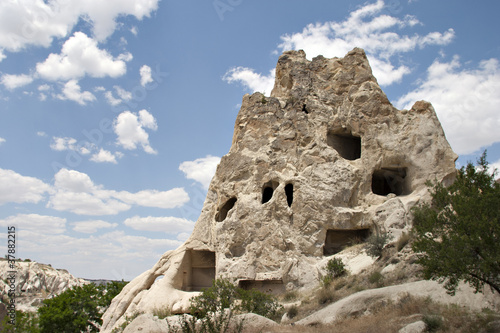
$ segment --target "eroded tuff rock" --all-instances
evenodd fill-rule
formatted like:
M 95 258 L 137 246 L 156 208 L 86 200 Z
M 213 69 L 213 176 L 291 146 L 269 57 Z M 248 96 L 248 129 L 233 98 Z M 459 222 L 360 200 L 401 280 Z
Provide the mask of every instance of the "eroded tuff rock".
M 67 270 L 54 268 L 50 265 L 29 261 L 16 261 L 16 266 L 15 270 L 10 269 L 8 261 L 4 259 L 0 259 L 0 290 L 3 297 L 7 297 L 10 287 L 9 279 L 13 270 L 15 274 L 16 307 L 18 310 L 35 312 L 45 299 L 53 297 L 74 286 L 81 286 L 88 283 L 86 280 L 74 277 Z
M 451 181 L 454 175 L 456 155 L 451 149 L 430 103 L 422 101 L 415 103 L 411 110 L 399 110 L 393 107 L 377 83 L 363 50 L 355 49 L 342 58 L 327 59 L 321 56 L 307 61 L 304 51 L 291 51 L 283 53 L 277 64 L 275 85 L 270 98 L 261 94 L 245 95 L 235 125 L 232 145 L 228 154 L 223 157 L 212 180 L 201 214 L 189 239 L 178 250 L 166 252 L 155 266 L 129 283 L 115 299 L 104 317 L 102 332 L 107 332 L 124 321 L 125 316 L 138 312 L 150 313 L 156 308 L 170 307 L 173 312 L 184 312 L 196 291 L 211 284 L 212 279 L 222 277 L 234 279 L 244 288 L 255 288 L 276 293 L 286 290 L 310 288 L 316 286 L 320 275 L 318 265 L 325 256 L 338 252 L 354 238 L 362 240 L 377 229 L 392 232 L 397 237 L 412 224 L 409 209 L 427 196 L 426 180 Z

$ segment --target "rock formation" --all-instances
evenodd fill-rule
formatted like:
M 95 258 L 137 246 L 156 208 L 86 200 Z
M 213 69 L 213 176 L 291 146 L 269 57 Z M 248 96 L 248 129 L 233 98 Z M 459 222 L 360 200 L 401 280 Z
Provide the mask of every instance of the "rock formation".
M 399 110 L 393 107 L 373 76 L 364 51 L 356 48 L 343 58 L 327 59 L 321 56 L 308 61 L 303 51 L 286 51 L 278 60 L 275 85 L 270 97 L 257 93 L 245 95 L 235 125 L 232 145 L 228 154 L 223 157 L 212 180 L 202 211 L 191 236 L 179 249 L 165 253 L 154 267 L 131 281 L 114 300 L 104 316 L 102 332 L 109 332 L 135 312 L 152 313 L 154 309 L 168 307 L 174 312 L 185 312 L 193 295 L 203 287 L 210 286 L 214 278 L 231 278 L 243 288 L 254 288 L 273 293 L 316 286 L 320 277 L 319 263 L 327 256 L 338 252 L 351 243 L 363 241 L 371 232 L 391 232 L 396 238 L 411 225 L 410 208 L 420 201 L 428 199 L 426 180 L 451 181 L 455 173 L 456 154 L 451 150 L 431 103 L 419 101 L 409 110 Z
M 77 278 L 70 274 L 67 270 L 54 268 L 50 265 L 27 261 L 17 261 L 15 270 L 16 274 L 15 284 L 16 288 L 16 310 L 29 311 L 35 312 L 43 300 L 57 295 L 74 286 L 81 286 L 89 282 L 83 279 Z M 8 280 L 11 269 L 10 270 L 8 260 L 0 259 L 0 289 L 3 297 L 7 297 L 10 287 Z

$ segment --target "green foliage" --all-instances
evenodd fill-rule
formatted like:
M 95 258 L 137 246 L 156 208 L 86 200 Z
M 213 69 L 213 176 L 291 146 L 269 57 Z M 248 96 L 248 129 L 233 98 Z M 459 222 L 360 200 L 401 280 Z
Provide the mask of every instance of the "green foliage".
M 212 286 L 203 290 L 199 296 L 193 298 L 191 301 L 190 311 L 192 315 L 198 318 L 205 318 L 208 313 L 213 313 L 222 312 L 226 309 L 230 309 L 234 304 L 237 297 L 237 288 L 231 281 L 224 279 L 218 279 L 214 281 Z
M 281 309 L 281 307 L 278 303 L 273 296 L 260 292 L 256 290 L 248 290 L 238 289 L 238 297 L 241 301 L 240 310 L 241 312 L 245 312 L 257 314 L 268 318 L 272 318 L 276 317 Z
M 298 314 L 298 307 L 294 305 L 295 306 L 290 307 L 287 312 L 287 314 L 288 318 L 292 319 L 296 317 Z
M 441 316 L 433 315 L 424 315 L 422 319 L 426 326 L 426 330 L 429 332 L 434 332 L 441 328 L 443 325 L 443 321 Z
M 384 247 L 393 237 L 392 235 L 386 232 L 381 233 L 377 231 L 377 232 L 373 234 L 368 237 L 366 245 L 366 248 L 367 254 L 375 258 L 379 258 L 382 254 L 382 252 Z
M 246 313 L 250 312 L 270 318 L 276 316 L 282 308 L 275 299 L 274 297 L 255 290 L 245 290 L 238 288 L 230 281 L 226 279 L 216 279 L 211 287 L 204 289 L 200 295 L 195 297 L 191 301 L 190 313 L 193 317 L 184 316 L 180 318 L 180 323 L 182 328 L 182 332 L 227 332 L 231 330 L 241 331 L 243 322 L 239 322 L 235 327 L 230 327 L 232 317 L 236 313 Z M 200 327 L 197 331 L 195 325 L 196 319 L 200 319 Z
M 413 245 L 413 250 L 421 254 L 418 262 L 423 266 L 425 278 L 437 280 L 444 284 L 449 294 L 454 294 L 460 279 L 472 285 L 478 293 L 485 284 L 500 293 L 500 184 L 495 181 L 495 172 L 489 173 L 486 158 L 486 151 L 478 161 L 478 168 L 470 162 L 459 170 L 455 182 L 447 188 L 440 183 L 430 184 L 432 200 L 431 204 L 423 204 L 413 209 L 415 238 Z
M 328 288 L 331 284 L 333 281 L 333 277 L 330 275 L 326 275 L 322 277 L 321 282 L 321 283 L 324 288 Z
M 383 286 L 383 280 L 384 278 L 381 272 L 379 271 L 375 271 L 368 276 L 368 281 L 373 284 L 376 284 L 378 288 Z
M 327 262 L 326 269 L 327 273 L 332 277 L 336 277 L 334 278 L 340 277 L 346 274 L 348 272 L 347 271 L 343 262 L 340 258 L 332 258 Z
M 0 332 L 5 333 L 23 332 L 24 333 L 40 333 L 38 322 L 38 318 L 36 313 L 28 312 L 16 311 L 15 327 L 9 323 L 11 319 L 7 314 L 4 318 L 0 324 Z
M 70 288 L 54 298 L 44 300 L 43 305 L 38 309 L 40 333 L 51 332 L 64 332 L 71 333 L 84 331 L 85 332 L 98 332 L 102 323 L 101 316 L 110 304 L 112 299 L 119 293 L 126 283 L 124 282 L 112 282 L 107 285 L 96 286 L 95 284 L 89 284 Z

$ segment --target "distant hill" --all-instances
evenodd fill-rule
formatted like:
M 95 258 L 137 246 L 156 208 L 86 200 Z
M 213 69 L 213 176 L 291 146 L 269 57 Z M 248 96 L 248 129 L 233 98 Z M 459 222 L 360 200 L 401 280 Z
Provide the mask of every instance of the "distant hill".
M 35 311 L 44 299 L 57 295 L 74 286 L 79 286 L 90 283 L 90 281 L 73 276 L 66 269 L 55 269 L 49 264 L 44 264 L 33 261 L 25 260 L 27 261 L 16 261 L 16 276 L 15 285 L 17 310 L 28 311 Z M 8 279 L 10 268 L 7 260 L 1 257 L 0 262 L 0 290 L 3 302 L 7 301 L 8 297 L 9 286 Z

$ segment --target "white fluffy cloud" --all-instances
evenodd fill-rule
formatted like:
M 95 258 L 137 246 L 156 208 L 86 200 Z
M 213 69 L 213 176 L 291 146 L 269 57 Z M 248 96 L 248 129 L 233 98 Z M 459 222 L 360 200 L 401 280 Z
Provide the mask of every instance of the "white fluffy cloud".
M 7 89 L 11 90 L 30 84 L 34 80 L 32 76 L 24 74 L 18 75 L 4 74 L 1 78 L 0 80 L 1 84 L 5 86 Z
M 29 230 L 40 233 L 51 234 L 60 234 L 65 232 L 66 219 L 58 217 L 41 215 L 37 214 L 18 214 L 15 216 L 11 216 L 4 219 L 0 221 L 0 226 L 6 226 L 13 225 L 25 230 Z
M 106 190 L 100 185 L 96 185 L 87 174 L 72 170 L 62 169 L 55 175 L 54 192 L 49 198 L 48 207 L 61 211 L 69 211 L 76 214 L 87 215 L 113 215 L 128 210 L 134 205 L 149 207 L 164 208 L 166 209 L 179 207 L 189 201 L 189 195 L 181 188 L 175 188 L 167 191 L 145 190 L 134 193 L 123 191 Z
M 382 13 L 385 7 L 384 1 L 380 0 L 375 3 L 367 4 L 352 12 L 345 21 L 309 24 L 300 32 L 281 36 L 282 41 L 278 46 L 281 51 L 303 49 L 309 59 L 319 55 L 327 57 L 342 57 L 355 47 L 360 47 L 365 50 L 369 59 L 374 75 L 382 86 L 398 82 L 407 74 L 411 72 L 410 68 L 403 64 L 400 64 L 396 56 L 405 53 L 431 45 L 445 45 L 451 42 L 455 35 L 453 29 L 443 32 L 432 32 L 425 35 L 414 34 L 408 35 L 399 33 L 395 31 L 421 24 L 414 16 L 407 16 L 402 19 L 396 18 Z M 237 67 L 229 70 L 223 78 L 229 83 L 239 82 L 252 91 L 265 91 L 266 95 L 273 88 L 274 72 L 268 75 L 262 75 L 249 68 Z
M 150 145 L 149 140 L 149 136 L 145 129 L 156 130 L 157 126 L 155 118 L 146 110 L 142 110 L 137 113 L 133 113 L 129 111 L 126 111 L 117 116 L 114 122 L 114 130 L 117 136 L 117 143 L 124 148 L 130 150 L 136 149 L 139 144 L 146 153 L 153 154 L 158 153 Z
M 121 104 L 122 102 L 122 100 L 114 97 L 112 91 L 106 91 L 104 94 L 107 101 L 111 106 L 117 106 Z
M 179 207 L 189 201 L 189 196 L 183 188 L 174 188 L 167 191 L 148 190 L 144 190 L 134 193 L 124 191 L 116 192 L 112 195 L 126 203 L 135 204 L 146 207 L 154 207 L 167 209 Z
M 119 86 L 115 85 L 114 88 L 119 97 L 123 100 L 128 101 L 132 99 L 132 93 L 126 90 Z
M 477 68 L 463 68 L 457 56 L 450 62 L 441 62 L 437 60 L 428 68 L 426 79 L 422 80 L 417 88 L 403 96 L 397 101 L 396 105 L 401 108 L 403 107 L 409 109 L 414 102 L 422 99 L 431 101 L 438 115 L 452 148 L 459 154 L 469 154 L 500 140 L 500 115 L 498 111 L 498 105 L 500 105 L 500 67 L 498 59 L 491 59 L 482 61 Z
M 140 69 L 140 81 L 142 86 L 146 86 L 149 83 L 153 82 L 152 76 L 152 72 L 151 67 L 147 66 L 148 65 L 143 65 Z
M 185 174 L 186 178 L 195 180 L 201 184 L 203 188 L 208 189 L 210 183 L 216 171 L 217 166 L 220 161 L 220 157 L 219 157 L 209 155 L 205 157 L 197 159 L 193 161 L 185 161 L 180 164 L 179 169 Z
M 85 237 L 76 237 L 70 236 L 65 233 L 50 233 L 51 226 L 41 230 L 21 228 L 17 233 L 22 240 L 22 245 L 18 250 L 18 257 L 35 259 L 40 262 L 49 263 L 54 267 L 68 269 L 74 276 L 97 279 L 106 278 L 116 280 L 124 279 L 129 281 L 152 266 L 158 257 L 167 250 L 175 249 L 183 243 L 177 239 L 159 238 L 148 238 L 143 236 L 129 235 L 122 231 L 109 231 L 105 229 L 115 228 L 114 223 L 97 220 L 70 223 L 75 231 L 87 233 L 95 233 Z M 6 234 L 0 234 L 2 238 L 6 238 Z
M 275 69 L 271 70 L 268 75 L 262 75 L 257 73 L 252 69 L 244 67 L 236 67 L 231 69 L 223 76 L 223 80 L 229 83 L 239 82 L 245 86 L 253 92 L 261 92 L 265 95 L 269 95 L 273 89 L 275 77 Z
M 96 100 L 96 98 L 91 92 L 87 91 L 82 92 L 77 80 L 69 80 L 64 86 L 62 90 L 62 94 L 57 95 L 57 98 L 63 100 L 70 100 L 76 102 L 81 105 L 86 105 L 87 102 L 92 102 Z
M 381 85 L 388 85 L 400 81 L 402 77 L 410 72 L 409 68 L 403 65 L 393 65 L 392 57 L 399 54 L 413 51 L 417 48 L 423 48 L 429 45 L 445 45 L 451 42 L 454 37 L 454 32 L 451 28 L 445 32 L 432 32 L 425 35 L 414 34 L 410 35 L 398 34 L 395 30 L 413 26 L 421 24 L 414 16 L 407 16 L 402 19 L 383 14 L 385 4 L 383 0 L 379 0 L 375 3 L 366 5 L 352 12 L 345 21 L 310 24 L 301 32 L 282 36 L 282 43 L 278 46 L 283 50 L 304 49 L 309 59 L 321 54 L 326 57 L 341 57 L 355 47 L 360 47 L 365 50 L 370 61 L 375 76 Z
M 174 234 L 191 232 L 193 230 L 195 222 L 183 218 L 173 217 L 145 217 L 133 216 L 135 217 L 127 218 L 124 222 L 124 224 L 136 230 L 149 231 L 164 232 L 170 234 Z
M 84 144 L 78 143 L 76 139 L 69 137 L 53 137 L 50 146 L 51 149 L 57 151 L 63 151 L 70 150 L 75 151 L 83 155 L 89 154 L 92 147 L 89 143 Z
M 117 164 L 117 160 L 115 159 L 118 157 L 122 157 L 123 155 L 122 154 L 118 152 L 114 154 L 109 151 L 105 150 L 101 148 L 99 151 L 91 156 L 90 161 L 96 162 L 99 163 L 110 163 Z
M 51 190 L 49 185 L 34 177 L 23 176 L 11 170 L 0 169 L 0 205 L 8 202 L 21 203 L 29 202 L 32 203 L 37 203 L 43 199 L 45 194 Z
M 105 1 L 93 0 L 54 0 L 50 1 L 38 0 L 23 0 L 19 1 L 0 1 L 0 50 L 4 49 L 11 52 L 19 51 L 30 45 L 47 47 L 51 45 L 54 38 L 62 38 L 67 36 L 80 19 L 84 19 L 90 25 L 97 40 L 102 41 L 112 34 L 117 26 L 116 19 L 120 16 L 132 15 L 141 20 L 157 9 L 159 0 L 109 0 Z
M 108 76 L 115 78 L 126 74 L 126 61 L 130 60 L 130 56 L 119 55 L 116 59 L 105 50 L 99 49 L 96 41 L 81 32 L 76 32 L 64 43 L 60 54 L 50 54 L 45 61 L 37 64 L 36 67 L 37 72 L 42 78 L 53 81 L 58 80 L 65 80 L 78 79 L 88 75 L 92 77 L 102 78 Z
M 88 220 L 90 221 L 86 221 L 74 222 L 70 224 L 73 226 L 73 230 L 78 232 L 91 234 L 96 232 L 100 229 L 116 228 L 119 225 L 116 223 L 111 223 L 101 220 Z
M 0 137 L 0 144 L 4 143 L 5 142 L 7 141 L 5 139 Z

